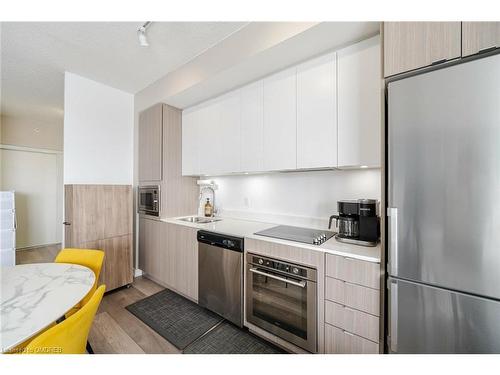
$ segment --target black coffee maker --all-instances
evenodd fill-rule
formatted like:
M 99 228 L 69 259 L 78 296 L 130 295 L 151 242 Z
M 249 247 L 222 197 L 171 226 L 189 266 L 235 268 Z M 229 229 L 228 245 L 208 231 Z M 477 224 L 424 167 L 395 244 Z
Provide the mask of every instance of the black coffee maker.
M 338 233 L 335 238 L 339 241 L 366 246 L 374 246 L 378 243 L 380 235 L 379 218 L 377 215 L 377 201 L 372 199 L 359 199 L 357 200 L 346 200 L 338 201 L 338 215 L 331 215 L 329 223 L 329 230 L 331 227 L 333 219 L 336 219 L 336 225 L 338 229 Z

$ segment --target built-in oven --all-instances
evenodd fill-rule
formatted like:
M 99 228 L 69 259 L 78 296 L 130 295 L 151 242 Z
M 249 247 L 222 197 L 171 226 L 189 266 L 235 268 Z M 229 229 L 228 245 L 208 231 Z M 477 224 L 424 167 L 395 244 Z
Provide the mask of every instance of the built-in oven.
M 145 214 L 155 216 L 159 216 L 160 209 L 160 187 L 157 185 L 150 185 L 146 186 L 139 186 L 138 191 L 138 213 Z
M 311 268 L 253 254 L 247 252 L 246 289 L 246 317 L 247 321 L 285 340 L 313 353 L 317 351 L 317 271 Z

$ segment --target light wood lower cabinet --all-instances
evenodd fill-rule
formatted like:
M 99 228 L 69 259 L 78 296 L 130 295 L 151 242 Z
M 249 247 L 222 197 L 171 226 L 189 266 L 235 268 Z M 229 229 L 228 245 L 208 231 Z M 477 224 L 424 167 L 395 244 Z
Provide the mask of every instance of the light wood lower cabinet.
M 347 354 L 379 354 L 379 344 L 373 342 L 333 326 L 329 324 L 325 324 L 325 347 L 326 353 Z
M 329 301 L 325 301 L 325 322 L 347 331 L 378 343 L 379 337 L 379 318 L 376 316 L 368 314 L 352 308 Z
M 194 300 L 198 301 L 198 252 L 197 229 L 174 224 L 162 223 L 161 239 L 161 243 L 166 253 L 166 259 L 162 266 L 165 267 L 163 270 L 165 282 L 175 290 L 188 297 Z
M 104 264 L 100 274 L 99 283 L 106 284 L 106 290 L 109 291 L 133 282 L 133 276 L 132 278 L 133 269 L 131 253 L 132 249 L 132 234 L 100 240 L 85 243 L 84 248 L 91 249 L 101 249 L 105 251 Z
M 161 221 L 152 219 L 140 218 L 139 223 L 139 241 L 140 267 L 145 273 L 149 277 L 167 287 L 193 300 L 197 301 L 198 297 L 198 247 L 196 235 L 196 229 L 179 225 L 166 223 Z
M 358 310 L 363 311 L 376 316 L 380 316 L 380 291 L 378 290 L 350 283 L 345 281 L 327 277 L 326 280 L 326 284 L 325 299 L 344 305 L 350 306 Z
M 347 257 L 328 254 L 326 256 L 326 275 L 338 279 L 379 290 L 380 286 L 380 275 L 381 271 L 378 263 L 369 262 Z
M 325 353 L 379 353 L 380 327 L 380 283 L 381 277 L 380 264 L 326 253 L 325 298 L 324 302 L 325 316 Z

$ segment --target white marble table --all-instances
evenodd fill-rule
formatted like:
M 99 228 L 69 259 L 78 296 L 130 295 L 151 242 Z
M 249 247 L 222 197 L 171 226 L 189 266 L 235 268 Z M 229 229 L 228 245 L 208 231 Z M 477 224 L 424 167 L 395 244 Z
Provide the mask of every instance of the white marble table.
M 35 335 L 62 316 L 81 300 L 90 291 L 95 279 L 95 274 L 89 268 L 78 265 L 51 263 L 39 263 L 0 268 L 0 351 L 5 352 Z

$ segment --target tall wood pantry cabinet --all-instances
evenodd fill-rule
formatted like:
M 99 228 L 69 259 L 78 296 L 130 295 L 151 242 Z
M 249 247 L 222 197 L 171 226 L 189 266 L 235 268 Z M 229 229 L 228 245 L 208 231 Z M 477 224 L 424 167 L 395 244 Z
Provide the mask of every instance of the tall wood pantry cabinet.
M 97 249 L 105 251 L 104 263 L 99 280 L 99 284 L 106 284 L 107 291 L 129 284 L 133 282 L 132 236 L 132 187 L 128 185 L 78 185 L 65 185 L 65 248 Z

